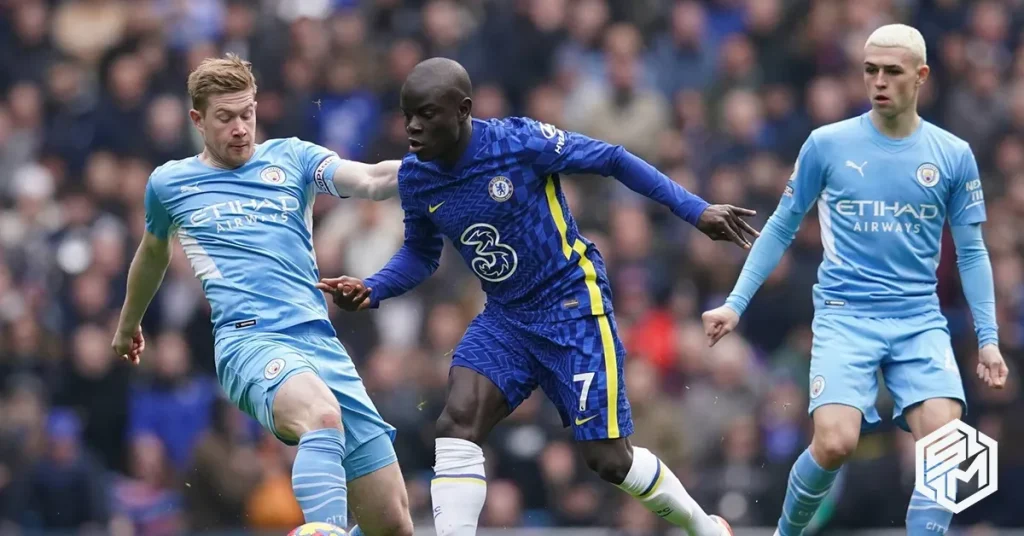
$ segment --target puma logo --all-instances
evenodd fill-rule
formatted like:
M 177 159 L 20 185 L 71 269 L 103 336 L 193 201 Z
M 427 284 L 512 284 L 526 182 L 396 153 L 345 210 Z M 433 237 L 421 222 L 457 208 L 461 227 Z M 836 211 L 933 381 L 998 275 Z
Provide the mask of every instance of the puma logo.
M 859 165 L 859 166 L 852 161 L 848 159 L 845 163 L 846 166 L 854 169 L 858 171 L 861 176 L 864 177 L 863 169 L 868 162 L 866 161 Z

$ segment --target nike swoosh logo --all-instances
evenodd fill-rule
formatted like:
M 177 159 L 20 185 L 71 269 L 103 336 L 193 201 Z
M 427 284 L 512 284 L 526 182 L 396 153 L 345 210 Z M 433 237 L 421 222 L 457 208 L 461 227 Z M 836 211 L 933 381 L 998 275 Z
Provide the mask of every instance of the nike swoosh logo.
M 429 206 L 429 211 L 430 213 L 434 213 L 440 206 L 444 204 L 444 201 L 443 201 L 439 203 L 438 204 Z
M 578 426 L 582 425 L 597 417 L 597 415 L 593 415 L 584 419 L 580 419 L 578 416 L 575 420 L 575 424 Z

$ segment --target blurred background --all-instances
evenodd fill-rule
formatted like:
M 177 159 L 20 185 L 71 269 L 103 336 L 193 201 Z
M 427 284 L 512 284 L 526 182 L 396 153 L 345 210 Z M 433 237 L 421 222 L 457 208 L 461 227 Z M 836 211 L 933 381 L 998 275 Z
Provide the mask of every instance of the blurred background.
M 949 239 L 943 249 L 938 290 L 953 336 L 971 407 L 965 420 L 1001 442 L 1001 490 L 955 518 L 959 530 L 996 535 L 1024 525 L 1024 400 L 1020 393 L 1024 279 L 1020 230 L 1024 222 L 1024 6 L 1021 0 L 250 0 L 0 0 L 0 533 L 101 533 L 158 535 L 217 531 L 281 533 L 302 521 L 291 495 L 289 473 L 293 452 L 223 401 L 215 379 L 208 305 L 180 250 L 146 319 L 147 353 L 138 369 L 116 361 L 109 348 L 131 256 L 143 230 L 143 190 L 154 166 L 202 151 L 187 114 L 186 74 L 204 58 L 232 51 L 252 61 L 259 81 L 259 138 L 300 136 L 362 161 L 402 158 L 406 145 L 397 93 L 405 74 L 420 60 L 437 54 L 461 60 L 474 78 L 476 117 L 524 115 L 622 145 L 655 164 L 676 182 L 714 202 L 757 208 L 759 228 L 774 209 L 800 145 L 813 128 L 864 112 L 867 104 L 859 64 L 863 42 L 874 27 L 897 20 L 918 26 L 927 40 L 933 75 L 922 94 L 921 115 L 972 143 L 981 168 L 989 215 L 985 233 L 994 268 L 1002 346 L 1011 371 L 1007 390 L 988 391 L 975 379 L 976 343 Z M 707 350 L 699 312 L 722 303 L 742 266 L 742 250 L 708 240 L 665 210 L 606 178 L 578 176 L 562 182 L 581 230 L 603 251 L 613 282 L 617 319 L 630 353 L 626 378 L 638 431 L 633 440 L 660 454 L 706 510 L 722 514 L 738 527 L 772 527 L 778 519 L 790 465 L 810 440 L 807 401 L 812 286 L 821 254 L 817 217 L 809 214 L 792 248 L 752 302 L 738 334 Z M 418 290 L 371 313 L 343 314 L 332 307 L 333 320 L 383 415 L 400 430 L 396 444 L 417 525 L 430 531 L 429 481 L 433 456 L 433 422 L 439 413 L 452 350 L 482 302 L 479 285 L 450 248 L 437 274 Z M 549 402 L 539 392 L 494 432 L 486 448 L 490 486 L 481 526 L 509 529 L 527 527 L 603 527 L 638 536 L 664 532 L 659 520 L 584 469 Z M 824 532 L 902 527 L 914 477 L 912 439 L 889 424 L 865 438 L 815 522 Z M 402 244 L 402 214 L 398 204 L 320 198 L 315 208 L 316 244 L 322 274 L 368 276 Z M 883 392 L 879 402 L 884 416 L 892 402 Z

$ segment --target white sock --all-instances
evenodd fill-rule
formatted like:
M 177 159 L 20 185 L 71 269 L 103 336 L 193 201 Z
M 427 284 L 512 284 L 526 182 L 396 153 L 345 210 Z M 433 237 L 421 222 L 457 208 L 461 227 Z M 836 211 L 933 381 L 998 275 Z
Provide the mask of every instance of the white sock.
M 487 487 L 486 483 L 483 451 L 479 446 L 469 441 L 450 438 L 437 438 L 435 443 L 436 457 L 434 469 L 435 475 L 431 483 L 431 492 L 435 530 L 438 536 L 475 536 L 479 518 L 485 503 Z
M 618 487 L 638 499 L 647 509 L 676 526 L 681 527 L 693 536 L 720 536 L 723 532 L 723 527 L 709 517 L 691 497 L 677 477 L 655 455 L 645 448 L 633 447 L 633 463 L 624 481 Z

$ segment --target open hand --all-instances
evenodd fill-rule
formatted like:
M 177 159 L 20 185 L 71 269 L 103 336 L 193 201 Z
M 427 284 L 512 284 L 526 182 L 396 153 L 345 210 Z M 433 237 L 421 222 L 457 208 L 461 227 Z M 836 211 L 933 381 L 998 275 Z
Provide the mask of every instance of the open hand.
M 366 309 L 370 307 L 370 294 L 372 289 L 366 287 L 361 279 L 346 276 L 334 278 L 324 278 L 314 286 L 325 293 L 331 295 L 335 304 L 340 308 L 346 311 L 357 311 Z
M 730 307 L 722 306 L 703 313 L 702 320 L 709 347 L 713 347 L 720 339 L 735 329 L 739 321 L 739 316 Z
M 988 386 L 997 389 L 1001 389 L 1005 387 L 1006 381 L 1008 374 L 1008 369 L 997 345 L 993 344 L 988 344 L 981 348 L 979 352 L 979 362 L 977 368 L 977 374 Z
M 728 205 L 710 205 L 702 213 L 697 224 L 698 229 L 712 239 L 718 241 L 730 241 L 745 249 L 749 249 L 751 245 L 745 234 L 755 238 L 759 236 L 759 232 L 752 227 L 742 218 L 755 216 L 757 211 Z
M 137 365 L 140 361 L 141 355 L 145 348 L 145 341 L 140 327 L 136 326 L 133 330 L 129 330 L 118 328 L 111 345 L 115 354 L 125 360 Z

